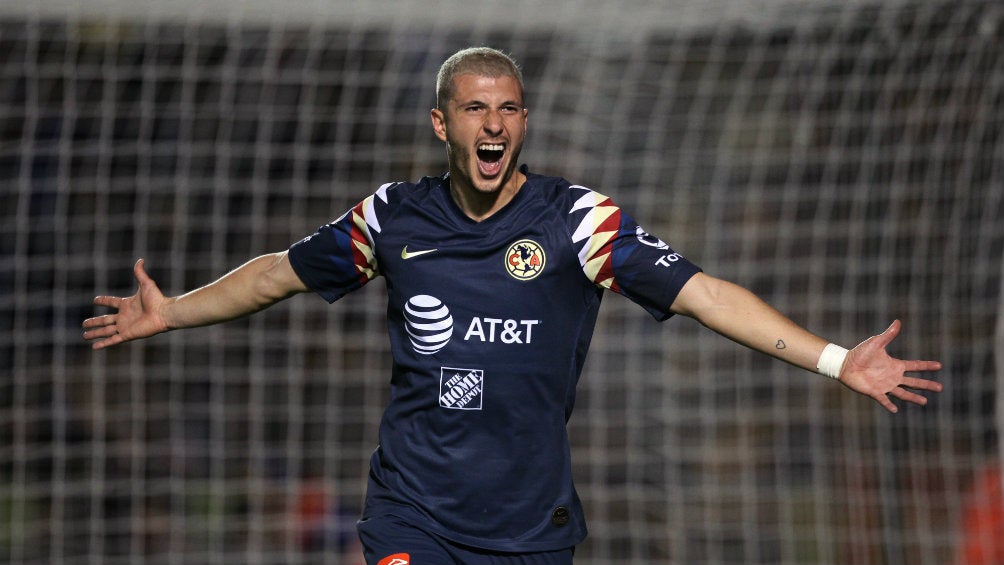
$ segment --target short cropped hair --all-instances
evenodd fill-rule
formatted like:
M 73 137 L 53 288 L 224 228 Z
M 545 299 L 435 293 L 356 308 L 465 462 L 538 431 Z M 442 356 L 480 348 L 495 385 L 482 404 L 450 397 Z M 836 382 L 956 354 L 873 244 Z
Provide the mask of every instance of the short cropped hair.
M 524 88 L 522 73 L 518 65 L 512 57 L 498 50 L 487 47 L 471 47 L 459 51 L 447 59 L 441 66 L 438 74 L 436 87 L 437 107 L 442 110 L 446 108 L 455 93 L 454 79 L 458 76 L 464 74 L 472 74 L 496 78 L 507 76 L 515 78 L 519 85 L 521 96 Z

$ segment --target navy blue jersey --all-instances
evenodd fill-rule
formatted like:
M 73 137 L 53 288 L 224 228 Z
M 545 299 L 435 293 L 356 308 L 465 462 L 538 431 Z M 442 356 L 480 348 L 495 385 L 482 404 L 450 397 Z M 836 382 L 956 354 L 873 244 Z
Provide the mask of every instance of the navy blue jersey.
M 497 551 L 544 551 L 574 546 L 587 535 L 583 511 L 573 485 L 566 427 L 604 288 L 626 295 L 660 320 L 670 317 L 669 307 L 682 287 L 699 269 L 660 240 L 649 235 L 605 196 L 562 179 L 531 174 L 523 167 L 528 179 L 510 203 L 481 223 L 468 218 L 450 197 L 448 176 L 385 185 L 340 218 L 289 248 L 290 263 L 303 282 L 330 302 L 382 274 L 388 291 L 387 311 L 393 362 L 390 400 L 381 422 L 379 445 L 372 458 L 365 515 L 394 515 L 459 543 Z

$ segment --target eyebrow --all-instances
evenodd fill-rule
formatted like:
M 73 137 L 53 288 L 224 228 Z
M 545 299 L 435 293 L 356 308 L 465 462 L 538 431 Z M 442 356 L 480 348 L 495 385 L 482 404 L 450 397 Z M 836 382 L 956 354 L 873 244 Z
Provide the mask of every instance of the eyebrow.
M 479 99 L 473 99 L 465 101 L 458 101 L 456 105 L 462 107 L 475 106 L 490 106 L 490 104 Z M 499 106 L 515 106 L 519 108 L 526 108 L 522 101 L 516 100 L 507 100 L 500 103 Z

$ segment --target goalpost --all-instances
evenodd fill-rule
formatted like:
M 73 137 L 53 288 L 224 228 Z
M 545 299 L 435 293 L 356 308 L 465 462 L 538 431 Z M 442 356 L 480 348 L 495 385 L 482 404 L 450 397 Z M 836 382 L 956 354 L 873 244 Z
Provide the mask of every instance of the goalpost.
M 131 267 L 138 257 L 169 295 L 204 284 L 256 254 L 281 250 L 388 182 L 444 172 L 445 152 L 428 125 L 436 71 L 444 58 L 463 45 L 486 44 L 510 51 L 525 67 L 530 124 L 523 159 L 535 172 L 560 175 L 610 196 L 645 227 L 708 271 L 749 287 L 803 325 L 847 347 L 902 318 L 905 332 L 892 346 L 895 356 L 940 358 L 945 391 L 924 408 L 908 407 L 895 417 L 837 384 L 745 350 L 681 318 L 658 324 L 626 299 L 606 297 L 570 427 L 577 484 L 586 507 L 591 536 L 576 553 L 576 564 L 869 563 L 939 565 L 956 561 L 966 533 L 961 525 L 976 477 L 1000 458 L 1000 322 L 1004 241 L 1004 10 L 998 1 L 658 1 L 533 3 L 281 2 L 269 0 L 67 3 L 43 0 L 0 8 L 0 467 L 0 563 L 359 564 L 354 530 L 391 370 L 381 280 L 329 307 L 319 297 L 301 296 L 238 323 L 167 334 L 107 352 L 92 353 L 78 330 L 94 295 L 132 293 Z

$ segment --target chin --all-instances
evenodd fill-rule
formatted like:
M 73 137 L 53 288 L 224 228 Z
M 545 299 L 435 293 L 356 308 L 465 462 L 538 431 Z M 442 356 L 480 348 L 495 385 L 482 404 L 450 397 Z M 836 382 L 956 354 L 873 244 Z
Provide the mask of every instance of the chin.
M 498 180 L 482 181 L 472 184 L 477 192 L 484 194 L 494 194 L 500 192 L 505 184 L 505 179 L 496 179 Z
M 493 194 L 502 191 L 504 187 L 512 181 L 515 173 L 515 167 L 506 165 L 501 171 L 498 176 L 488 179 L 478 176 L 476 181 L 472 183 L 479 192 L 486 194 Z

